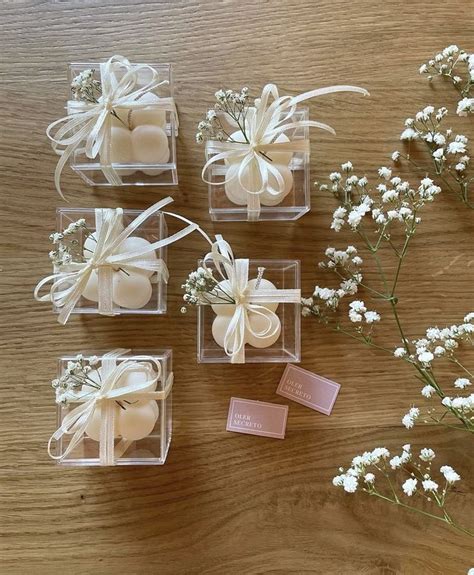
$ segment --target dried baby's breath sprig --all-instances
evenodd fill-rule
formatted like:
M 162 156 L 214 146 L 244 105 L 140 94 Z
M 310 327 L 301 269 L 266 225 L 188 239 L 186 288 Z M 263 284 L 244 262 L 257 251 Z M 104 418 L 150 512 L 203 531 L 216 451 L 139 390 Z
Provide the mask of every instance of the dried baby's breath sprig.
M 99 362 L 98 356 L 93 356 L 86 358 L 81 354 L 78 354 L 73 360 L 69 361 L 66 368 L 60 378 L 52 380 L 51 384 L 56 393 L 56 403 L 66 405 L 77 400 L 84 384 L 95 389 L 100 389 L 100 373 L 95 369 Z M 94 369 L 97 374 L 99 382 L 91 378 L 90 374 Z
M 74 99 L 91 103 L 97 103 L 102 94 L 102 86 L 100 81 L 94 78 L 95 69 L 86 69 L 74 78 L 71 83 L 71 89 Z
M 61 232 L 52 233 L 49 237 L 50 241 L 56 246 L 56 249 L 49 252 L 49 256 L 55 266 L 65 265 L 78 260 L 83 261 L 84 259 L 83 255 L 78 252 L 79 242 L 74 236 L 80 230 L 84 230 L 87 236 L 90 236 L 95 239 L 90 230 L 88 230 L 85 219 L 82 218 L 72 223 Z
M 243 87 L 240 92 L 220 89 L 215 94 L 216 102 L 213 109 L 207 111 L 206 118 L 198 124 L 198 130 L 196 134 L 196 141 L 199 143 L 209 140 L 227 141 L 234 141 L 229 133 L 232 129 L 238 128 L 244 136 L 245 142 L 249 143 L 247 131 L 246 120 L 249 109 L 249 91 L 247 87 Z
M 186 303 L 192 305 L 236 304 L 234 298 L 222 288 L 222 283 L 215 279 L 211 270 L 200 266 L 197 270 L 190 273 L 185 283 L 181 286 L 185 291 L 183 298 Z
M 467 206 L 474 209 L 474 204 L 470 203 L 469 196 L 470 188 L 474 180 L 474 176 L 470 168 L 469 143 L 468 139 L 465 135 L 453 133 L 453 129 L 443 129 L 442 124 L 448 112 L 444 107 L 436 109 L 432 106 L 427 106 L 422 110 L 417 112 L 414 118 L 406 118 L 405 127 L 399 138 L 407 144 L 407 154 L 397 151 L 392 154 L 392 160 L 398 163 L 401 159 L 407 161 L 418 170 L 426 173 L 425 168 L 417 164 L 411 156 L 410 149 L 416 141 L 422 142 L 429 153 L 433 163 L 434 173 L 430 174 L 435 179 L 439 179 L 449 189 L 458 195 Z
M 386 447 L 378 447 L 353 458 L 351 465 L 348 469 L 339 468 L 339 474 L 333 478 L 333 485 L 342 488 L 348 493 L 362 492 L 390 503 L 418 513 L 426 517 L 444 522 L 452 528 L 467 535 L 474 536 L 473 532 L 459 525 L 446 508 L 447 499 L 454 484 L 462 478 L 451 466 L 443 465 L 439 468 L 439 478 L 433 475 L 432 463 L 436 456 L 435 452 L 429 448 L 423 448 L 419 453 L 418 457 L 414 457 L 409 443 L 402 447 L 401 454 L 392 456 Z M 420 502 L 418 506 L 408 503 L 409 500 L 416 502 Z
M 86 69 L 76 76 L 74 78 L 71 83 L 71 90 L 74 100 L 90 103 L 97 103 L 102 95 L 102 85 L 100 81 L 94 78 L 95 69 Z M 109 112 L 128 129 L 130 129 L 127 123 L 123 121 L 113 109 Z
M 431 327 L 427 329 L 424 337 L 412 340 L 413 348 L 412 353 L 408 353 L 404 347 L 395 348 L 394 356 L 412 364 L 423 377 L 419 379 L 425 384 L 421 390 L 421 395 L 428 401 L 438 400 L 439 404 L 436 408 L 430 407 L 423 416 L 419 408 L 413 407 L 403 416 L 402 423 L 408 430 L 421 420 L 430 424 L 434 423 L 449 427 L 454 427 L 474 433 L 474 393 L 469 394 L 474 376 L 470 368 L 466 366 L 465 362 L 460 353 L 466 345 L 473 345 L 474 327 L 474 313 L 470 313 L 465 316 L 463 323 L 443 328 Z M 434 371 L 434 366 L 442 363 L 449 364 L 458 371 L 458 376 L 453 380 L 444 378 L 439 370 Z M 451 393 L 446 389 L 449 384 L 454 388 Z
M 474 85 L 474 54 L 470 54 L 454 45 L 450 45 L 434 56 L 420 67 L 419 72 L 428 76 L 430 81 L 436 76 L 441 76 L 450 80 L 462 98 L 458 103 L 457 114 L 461 116 L 465 116 L 470 113 L 474 112 L 474 98 L 471 97 L 471 90 Z

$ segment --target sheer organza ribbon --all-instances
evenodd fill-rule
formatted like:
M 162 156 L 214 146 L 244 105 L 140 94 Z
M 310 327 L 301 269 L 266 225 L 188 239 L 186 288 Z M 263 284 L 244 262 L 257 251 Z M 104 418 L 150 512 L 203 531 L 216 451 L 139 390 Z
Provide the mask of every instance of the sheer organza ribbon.
M 108 182 L 112 185 L 122 185 L 122 179 L 113 166 L 110 159 L 112 116 L 111 111 L 123 109 L 132 110 L 149 107 L 172 112 L 178 125 L 178 117 L 174 99 L 170 97 L 164 97 L 154 102 L 139 100 L 145 93 L 151 92 L 161 85 L 168 84 L 167 80 L 160 81 L 158 72 L 151 66 L 144 64 L 131 64 L 129 60 L 119 55 L 115 55 L 106 62 L 100 64 L 100 71 L 102 94 L 97 103 L 69 100 L 67 105 L 68 115 L 50 124 L 46 132 L 54 150 L 60 157 L 55 170 L 55 185 L 59 194 L 64 198 L 60 184 L 61 173 L 67 161 L 75 151 L 84 152 L 88 158 L 94 159 L 99 155 L 101 168 Z M 140 87 L 138 83 L 139 75 L 146 71 L 151 72 L 151 80 L 145 85 Z
M 90 259 L 85 262 L 70 263 L 59 267 L 59 271 L 42 279 L 37 285 L 34 291 L 34 296 L 37 301 L 53 303 L 59 310 L 58 323 L 65 324 L 82 295 L 94 269 L 98 274 L 98 312 L 103 315 L 114 315 L 114 307 L 112 298 L 114 269 L 157 272 L 159 280 L 167 282 L 169 273 L 165 262 L 161 259 L 154 260 L 140 259 L 142 256 L 171 244 L 179 240 L 198 229 L 198 225 L 181 216 L 168 212 L 161 212 L 189 223 L 186 227 L 172 235 L 131 252 L 116 252 L 123 241 L 142 225 L 145 221 L 158 212 L 165 206 L 174 200 L 168 196 L 144 211 L 124 229 L 122 229 L 123 209 L 95 209 L 97 225 L 95 249 Z M 52 281 L 49 293 L 39 296 L 40 289 Z
M 278 329 L 278 323 L 273 320 L 278 319 L 275 312 L 267 308 L 262 304 L 275 303 L 299 303 L 301 298 L 301 289 L 264 289 L 260 288 L 250 289 L 249 284 L 249 259 L 235 259 L 230 245 L 220 235 L 216 235 L 216 240 L 212 245 L 211 252 L 204 257 L 203 266 L 209 270 L 209 264 L 213 263 L 217 271 L 222 278 L 229 281 L 231 295 L 235 302 L 235 310 L 228 326 L 224 339 L 224 351 L 231 359 L 231 363 L 245 363 L 245 334 L 249 331 L 255 338 L 272 337 Z M 252 327 L 249 320 L 249 312 L 264 318 L 266 327 L 260 331 L 255 331 Z
M 224 183 L 237 179 L 241 187 L 247 194 L 247 212 L 250 220 L 258 219 L 260 211 L 260 195 L 266 191 L 273 196 L 279 195 L 284 191 L 285 183 L 281 173 L 268 157 L 269 152 L 309 152 L 309 140 L 291 140 L 287 142 L 275 142 L 278 137 L 288 131 L 306 127 L 316 127 L 335 134 L 334 129 L 323 123 L 312 120 L 292 120 L 297 105 L 306 100 L 323 95 L 339 92 L 354 92 L 369 96 L 369 91 L 359 87 L 342 85 L 312 90 L 296 96 L 280 96 L 277 87 L 268 83 L 263 89 L 261 96 L 254 109 L 249 109 L 245 127 L 249 141 L 244 143 L 212 140 L 206 141 L 206 155 L 208 159 L 202 170 L 202 181 L 214 186 L 222 185 L 222 181 L 216 182 L 207 178 L 207 172 L 212 165 L 227 160 L 239 162 L 239 168 L 234 176 L 225 176 Z M 276 179 L 276 189 L 269 184 L 270 175 Z M 243 179 L 250 174 L 250 185 Z
M 117 349 L 104 355 L 101 364 L 101 388 L 79 392 L 72 402 L 80 404 L 65 415 L 59 428 L 53 433 L 48 443 L 48 453 L 52 459 L 63 460 L 80 444 L 96 409 L 100 406 L 101 412 L 99 450 L 100 465 L 113 465 L 116 458 L 121 457 L 133 442 L 124 437 L 115 446 L 115 402 L 121 400 L 133 401 L 152 400 L 157 401 L 166 399 L 171 391 L 173 383 L 173 372 L 168 375 L 162 391 L 149 391 L 145 389 L 154 384 L 161 378 L 162 372 L 161 362 L 150 356 L 134 356 L 133 360 L 124 360 L 117 365 L 117 359 L 131 351 L 124 349 Z M 144 362 L 152 365 L 155 369 L 155 374 L 144 382 L 136 383 L 122 387 L 116 387 L 123 377 L 143 366 Z M 66 448 L 60 455 L 54 455 L 52 451 L 52 441 L 59 441 L 64 436 L 72 436 Z

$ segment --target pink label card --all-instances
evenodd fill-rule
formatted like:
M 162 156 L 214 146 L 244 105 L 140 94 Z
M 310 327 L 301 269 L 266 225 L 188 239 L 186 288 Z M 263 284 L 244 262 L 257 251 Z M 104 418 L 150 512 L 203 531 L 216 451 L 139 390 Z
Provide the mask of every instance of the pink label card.
M 339 384 L 301 368 L 291 364 L 287 364 L 276 392 L 278 394 L 324 414 L 330 415 L 338 394 L 340 388 Z
M 230 401 L 226 430 L 233 432 L 284 439 L 285 435 L 288 412 L 288 406 L 284 406 L 276 404 L 232 397 Z

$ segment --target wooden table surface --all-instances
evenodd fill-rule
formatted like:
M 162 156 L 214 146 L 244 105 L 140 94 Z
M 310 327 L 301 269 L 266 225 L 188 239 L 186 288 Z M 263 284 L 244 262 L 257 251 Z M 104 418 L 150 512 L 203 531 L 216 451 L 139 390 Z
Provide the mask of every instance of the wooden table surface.
M 225 432 L 226 415 L 231 395 L 286 404 L 275 392 L 284 365 L 219 366 L 195 364 L 196 314 L 180 315 L 180 284 L 207 248 L 197 235 L 170 249 L 169 313 L 164 317 L 75 317 L 63 328 L 47 306 L 32 301 L 33 286 L 50 271 L 48 234 L 55 228 L 55 208 L 64 204 L 54 190 L 53 175 L 56 159 L 45 136 L 46 125 L 64 114 L 67 62 L 103 60 L 118 52 L 137 62 L 172 62 L 181 124 L 178 143 L 179 181 L 178 188 L 88 188 L 68 169 L 62 179 L 72 206 L 143 208 L 172 193 L 177 211 L 199 222 L 211 233 L 222 232 L 242 257 L 301 258 L 305 294 L 323 277 L 315 265 L 328 245 L 354 240 L 328 231 L 334 201 L 314 192 L 312 212 L 296 223 L 243 223 L 212 225 L 207 214 L 207 186 L 199 179 L 204 152 L 194 141 L 196 127 L 218 88 L 250 86 L 254 95 L 270 80 L 289 94 L 343 82 L 369 88 L 371 99 L 345 94 L 312 102 L 311 116 L 334 126 L 339 136 L 312 131 L 312 180 L 321 180 L 342 162 L 351 159 L 360 173 L 375 171 L 396 147 L 404 119 L 427 104 L 456 106 L 455 90 L 438 82 L 431 88 L 418 73 L 419 64 L 451 42 L 473 51 L 473 0 L 419 1 L 211 1 L 2 1 L 1 16 L 2 208 L 1 319 L 2 380 L 0 389 L 1 487 L 1 574 L 156 574 L 171 575 L 323 574 L 450 575 L 465 573 L 474 563 L 473 541 L 443 526 L 360 495 L 349 496 L 330 485 L 338 466 L 348 464 L 353 455 L 381 444 L 394 449 L 409 441 L 418 448 L 430 445 L 464 477 L 450 507 L 465 525 L 474 526 L 474 493 L 472 441 L 462 433 L 424 426 L 408 432 L 399 424 L 402 415 L 419 397 L 419 385 L 407 367 L 326 330 L 311 319 L 303 322 L 303 367 L 339 382 L 343 388 L 330 418 L 291 402 L 286 439 L 281 441 Z M 63 469 L 47 457 L 46 443 L 56 424 L 55 406 L 50 383 L 60 353 L 90 349 L 173 347 L 175 375 L 173 441 L 165 467 Z M 419 337 L 427 325 L 457 322 L 472 306 L 474 215 L 446 192 L 426 212 L 400 284 L 401 313 L 409 335 Z M 390 320 L 381 329 L 390 345 L 398 343 Z

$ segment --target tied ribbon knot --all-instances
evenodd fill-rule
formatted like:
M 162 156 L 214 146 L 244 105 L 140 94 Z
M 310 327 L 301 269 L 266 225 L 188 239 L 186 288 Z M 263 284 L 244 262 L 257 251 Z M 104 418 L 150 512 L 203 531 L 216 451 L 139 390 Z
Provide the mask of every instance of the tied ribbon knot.
M 213 263 L 222 279 L 229 281 L 231 295 L 235 302 L 235 309 L 225 334 L 224 341 L 224 351 L 231 359 L 231 363 L 245 363 L 245 336 L 248 332 L 257 339 L 274 336 L 279 328 L 279 318 L 275 312 L 265 307 L 264 304 L 273 303 L 290 303 L 299 304 L 301 297 L 301 289 L 258 288 L 258 284 L 254 290 L 249 285 L 249 259 L 235 259 L 230 245 L 220 235 L 216 235 L 216 240 L 212 245 L 211 252 L 204 257 L 203 267 L 209 271 L 208 263 Z M 249 317 L 251 313 L 263 318 L 265 326 L 261 331 L 255 331 L 252 327 Z
M 86 288 L 93 271 L 97 269 L 98 279 L 98 312 L 103 315 L 115 315 L 112 296 L 113 290 L 113 272 L 117 269 L 128 271 L 151 271 L 157 273 L 158 281 L 167 282 L 169 275 L 167 266 L 163 259 L 150 260 L 142 258 L 147 254 L 171 244 L 198 229 L 198 225 L 180 216 L 166 212 L 162 212 L 187 222 L 188 226 L 170 236 L 130 252 L 119 252 L 121 244 L 149 218 L 174 200 L 169 197 L 158 202 L 143 212 L 124 229 L 122 228 L 123 209 L 96 209 L 96 243 L 94 252 L 88 262 L 75 262 L 58 266 L 55 273 L 44 278 L 38 283 L 34 291 L 35 300 L 42 302 L 51 302 L 59 309 L 58 322 L 62 324 L 66 323 Z M 40 296 L 39 293 L 43 287 L 52 281 L 49 293 Z
M 82 390 L 77 393 L 73 401 L 80 404 L 68 412 L 63 418 L 60 426 L 53 434 L 48 442 L 48 453 L 52 459 L 62 461 L 80 444 L 93 417 L 96 410 L 99 406 L 101 410 L 99 452 L 100 465 L 105 466 L 113 465 L 115 460 L 123 455 L 133 442 L 124 437 L 115 446 L 115 401 L 120 400 L 134 401 L 145 400 L 165 400 L 170 394 L 173 384 L 173 372 L 169 373 L 164 384 L 162 391 L 149 391 L 148 388 L 158 382 L 162 376 L 162 366 L 160 362 L 151 356 L 136 356 L 132 359 L 125 359 L 117 365 L 117 359 L 131 351 L 124 349 L 117 349 L 104 355 L 102 359 L 102 380 L 100 389 Z M 121 387 L 116 387 L 121 379 L 129 373 L 143 367 L 144 361 L 148 366 L 148 376 L 145 381 Z M 59 455 L 55 455 L 52 450 L 52 442 L 61 440 L 65 436 L 72 436 L 67 446 Z
M 312 90 L 296 96 L 280 96 L 277 87 L 268 83 L 263 89 L 260 99 L 256 100 L 254 108 L 249 108 L 245 126 L 248 142 L 239 142 L 210 140 L 206 141 L 206 162 L 202 170 L 202 180 L 212 186 L 218 186 L 236 180 L 247 195 L 247 212 L 249 220 L 257 220 L 261 211 L 260 196 L 264 191 L 275 197 L 284 192 L 285 183 L 280 171 L 272 163 L 269 154 L 273 152 L 309 153 L 310 145 L 308 138 L 283 142 L 276 142 L 277 138 L 288 132 L 302 128 L 315 127 L 335 134 L 335 130 L 326 124 L 312 120 L 293 120 L 298 104 L 304 101 L 315 97 L 338 92 L 354 92 L 369 96 L 368 91 L 359 87 L 343 85 Z M 229 177 L 227 173 L 223 181 L 211 181 L 206 174 L 213 164 L 221 163 L 226 160 L 239 163 L 239 170 Z M 270 185 L 270 175 L 276 180 L 276 188 Z
M 171 112 L 178 127 L 178 117 L 174 99 L 170 97 L 161 97 L 155 102 L 141 100 L 143 95 L 163 85 L 168 84 L 168 80 L 160 80 L 158 71 L 146 64 L 132 64 L 124 56 L 116 55 L 100 65 L 100 77 L 102 93 L 97 103 L 74 100 L 69 100 L 67 104 L 68 115 L 50 124 L 45 132 L 52 143 L 52 148 L 60 157 L 56 167 L 54 180 L 57 191 L 64 198 L 60 185 L 61 173 L 67 161 L 75 152 L 83 153 L 92 160 L 99 156 L 100 166 L 110 185 L 122 185 L 122 180 L 111 162 L 111 145 L 112 111 L 121 109 L 132 110 L 150 107 Z M 139 77 L 148 71 L 152 76 L 146 85 L 140 86 Z

